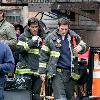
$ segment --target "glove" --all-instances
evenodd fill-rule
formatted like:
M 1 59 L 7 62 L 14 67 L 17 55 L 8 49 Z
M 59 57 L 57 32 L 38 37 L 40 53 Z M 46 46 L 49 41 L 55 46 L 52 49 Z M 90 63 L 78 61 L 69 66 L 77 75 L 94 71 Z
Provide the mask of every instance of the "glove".
M 41 46 L 42 44 L 42 40 L 39 36 L 38 41 L 38 46 Z
M 37 41 L 39 38 L 39 36 L 33 36 L 32 38 L 33 42 Z
M 32 38 L 33 42 L 37 42 L 37 46 L 40 46 L 40 43 L 42 43 L 42 39 L 38 36 L 33 36 Z

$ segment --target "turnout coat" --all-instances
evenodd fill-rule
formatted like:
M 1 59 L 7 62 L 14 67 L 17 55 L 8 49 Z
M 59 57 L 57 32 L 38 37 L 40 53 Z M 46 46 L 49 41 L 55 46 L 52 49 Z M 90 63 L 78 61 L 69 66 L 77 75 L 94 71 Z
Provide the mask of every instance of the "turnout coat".
M 42 74 L 47 74 L 47 77 L 49 74 L 52 78 L 55 74 L 56 76 L 56 69 L 58 60 L 60 56 L 60 49 L 61 48 L 57 47 L 57 43 L 58 45 L 60 41 L 61 41 L 58 36 L 59 32 L 58 34 L 58 30 L 55 30 L 45 38 L 45 40 L 44 44 L 41 49 L 39 63 L 39 73 Z M 71 67 L 75 66 L 74 65 L 74 59 L 76 55 L 75 54 L 73 51 L 73 47 L 74 49 L 72 39 L 74 36 L 76 40 L 76 45 L 80 44 L 79 45 L 83 48 L 82 49 L 79 53 L 81 54 L 87 51 L 88 47 L 87 47 L 86 43 L 81 40 L 80 36 L 73 31 L 71 30 L 69 30 L 68 35 L 69 46 L 71 54 Z

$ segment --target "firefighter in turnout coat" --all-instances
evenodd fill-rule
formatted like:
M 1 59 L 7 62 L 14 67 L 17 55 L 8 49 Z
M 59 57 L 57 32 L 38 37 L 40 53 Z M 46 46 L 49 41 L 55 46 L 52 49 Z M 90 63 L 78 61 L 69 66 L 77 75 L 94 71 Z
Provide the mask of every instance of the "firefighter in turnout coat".
M 87 46 L 86 43 L 83 42 L 78 34 L 77 35 L 74 31 L 70 30 L 70 24 L 69 20 L 65 18 L 61 18 L 58 23 L 58 29 L 55 30 L 45 38 L 45 40 L 44 44 L 41 49 L 39 63 L 39 70 L 40 76 L 42 80 L 46 80 L 45 79 L 47 75 L 47 78 L 51 78 L 52 82 L 52 86 L 55 100 L 72 100 L 74 92 L 74 89 L 75 83 L 71 78 L 71 72 L 72 67 L 74 67 L 74 57 L 76 53 L 83 53 L 87 50 Z M 75 37 L 76 39 L 76 46 L 74 47 L 73 48 L 72 37 Z
M 39 64 L 39 51 L 42 45 L 42 31 L 40 30 L 39 23 L 38 19 L 34 18 L 32 18 L 28 20 L 28 28 L 26 28 L 24 33 L 20 35 L 19 40 L 17 44 L 17 51 L 19 54 L 19 62 L 17 63 L 16 74 L 27 75 L 32 75 L 32 81 L 33 79 L 32 87 L 33 91 L 32 89 L 33 96 L 32 100 L 40 100 L 40 94 L 41 84 L 41 80 L 39 76 L 38 70 Z

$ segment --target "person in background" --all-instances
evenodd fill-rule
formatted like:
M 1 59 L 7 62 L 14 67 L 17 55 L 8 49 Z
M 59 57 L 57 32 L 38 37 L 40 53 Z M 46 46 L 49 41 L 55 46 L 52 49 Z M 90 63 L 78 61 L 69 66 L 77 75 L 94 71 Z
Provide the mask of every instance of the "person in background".
M 39 57 L 40 51 L 39 53 L 41 46 L 42 48 L 42 41 L 43 35 L 41 30 L 40 29 L 39 20 L 33 17 L 34 18 L 30 18 L 28 21 L 28 24 L 26 28 L 25 29 L 24 33 L 19 36 L 19 39 L 17 45 L 17 50 L 19 54 L 19 62 L 17 63 L 16 74 L 20 74 L 24 75 L 28 74 L 26 75 L 31 75 L 32 77 L 32 94 L 33 92 L 32 100 L 40 100 L 40 96 L 41 84 L 41 80 L 38 72 L 39 64 Z
M 41 49 L 39 63 L 39 71 L 41 79 L 44 81 L 46 77 L 46 75 L 49 80 L 50 78 L 52 82 L 52 86 L 54 95 L 54 99 L 57 100 L 74 100 L 74 94 L 75 82 L 71 77 L 72 69 L 74 66 L 75 62 L 74 58 L 76 58 L 76 54 L 79 53 L 84 53 L 87 49 L 88 48 L 86 44 L 86 43 L 83 42 L 78 34 L 77 35 L 74 31 L 70 30 L 70 21 L 66 18 L 60 18 L 58 22 L 58 28 L 55 30 L 45 38 L 44 44 Z M 75 37 L 76 41 L 76 46 L 74 47 L 72 42 L 72 38 Z
M 16 33 L 16 38 L 18 42 L 19 37 L 24 31 L 24 29 L 22 25 L 18 24 L 14 24 L 14 26 Z M 19 59 L 19 54 L 15 49 L 14 55 L 15 61 L 15 65 L 18 63 Z
M 24 31 L 24 30 L 23 26 L 19 24 L 15 24 L 14 27 L 15 27 L 16 35 L 17 41 L 19 37 Z
M 8 45 L 1 42 L 0 43 L 0 100 L 4 100 L 4 85 L 6 77 L 6 74 L 9 73 L 13 72 L 14 68 L 14 60 L 12 52 L 9 46 Z
M 0 6 L 0 42 L 2 42 L 9 45 L 12 51 L 14 51 L 16 47 L 17 42 L 16 37 L 16 33 L 13 25 L 6 21 L 5 16 L 5 10 L 4 6 Z
M 6 7 L 2 6 L 0 6 L 0 42 L 1 42 L 5 44 L 9 45 L 10 48 L 14 56 L 14 53 L 16 49 L 17 40 L 16 37 L 16 33 L 14 27 L 11 23 L 7 22 L 5 16 L 5 11 Z M 12 72 L 8 74 L 8 76 L 13 77 L 14 76 L 14 72 Z

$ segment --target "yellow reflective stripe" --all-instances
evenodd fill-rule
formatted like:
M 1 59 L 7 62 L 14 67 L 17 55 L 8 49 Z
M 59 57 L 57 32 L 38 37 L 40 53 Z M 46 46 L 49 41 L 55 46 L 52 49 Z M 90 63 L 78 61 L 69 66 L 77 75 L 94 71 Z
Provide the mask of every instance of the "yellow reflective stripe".
M 32 70 L 30 69 L 25 69 L 17 68 L 15 72 L 15 74 L 22 74 L 20 75 L 25 74 L 34 74 L 35 76 L 39 76 L 39 72 L 30 71 Z
M 19 45 L 20 45 L 24 46 L 25 50 L 29 50 L 30 49 L 27 43 L 22 41 L 20 41 L 16 44 Z
M 39 49 L 34 49 L 34 54 L 39 54 Z
M 40 75 L 39 72 L 34 72 L 35 77 L 36 76 L 39 76 Z
M 48 72 L 47 74 L 47 78 L 50 79 L 52 77 Z
M 41 49 L 47 52 L 51 51 L 50 50 L 47 46 L 43 45 Z
M 39 54 L 39 49 L 30 49 L 28 52 L 28 53 Z
M 60 56 L 60 52 L 55 51 L 51 51 L 50 56 L 55 57 L 59 58 L 58 57 Z
M 62 69 L 57 68 L 57 72 L 62 72 Z
M 40 63 L 39 61 L 39 67 L 41 67 L 46 68 L 47 64 L 48 63 Z
M 22 69 L 18 68 L 18 70 L 17 68 L 15 73 L 18 74 L 34 74 L 34 72 L 29 69 Z
M 81 76 L 75 73 L 71 73 L 71 77 L 75 80 L 79 80 L 80 77 Z

